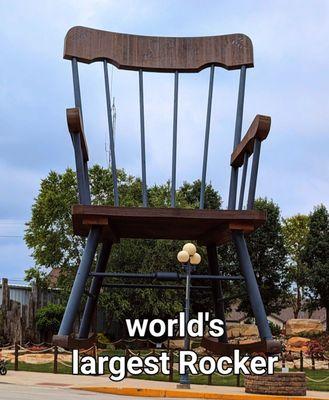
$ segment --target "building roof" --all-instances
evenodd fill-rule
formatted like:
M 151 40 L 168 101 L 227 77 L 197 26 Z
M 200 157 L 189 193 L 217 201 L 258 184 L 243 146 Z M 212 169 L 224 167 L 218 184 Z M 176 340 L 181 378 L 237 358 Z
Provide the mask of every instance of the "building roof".
M 325 308 L 321 308 L 314 311 L 314 312 L 310 313 L 306 311 L 300 311 L 298 315 L 299 320 L 300 319 L 316 319 L 320 320 L 323 322 L 327 321 L 326 320 L 326 312 Z M 282 310 L 281 310 L 279 314 L 272 314 L 272 318 L 273 317 L 279 320 L 284 323 L 290 319 L 294 319 L 293 307 L 289 307 Z
M 321 308 L 316 310 L 310 314 L 306 311 L 300 311 L 298 315 L 298 319 L 317 319 L 322 321 L 320 322 L 326 322 L 326 312 L 325 308 Z M 247 318 L 247 314 L 241 311 L 237 311 L 238 303 L 232 306 L 231 312 L 226 314 L 226 322 L 241 322 Z M 270 315 L 273 318 L 285 323 L 290 319 L 294 319 L 293 307 L 288 307 L 281 310 L 280 313 L 274 313 Z

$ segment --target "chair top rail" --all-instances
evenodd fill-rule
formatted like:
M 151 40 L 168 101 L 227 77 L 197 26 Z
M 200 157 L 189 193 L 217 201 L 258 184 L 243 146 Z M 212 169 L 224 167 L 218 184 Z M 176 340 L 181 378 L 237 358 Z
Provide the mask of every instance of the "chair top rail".
M 249 37 L 241 33 L 217 36 L 195 37 L 166 37 L 144 36 L 118 33 L 77 26 L 70 29 L 65 38 L 64 59 L 74 59 L 87 64 L 105 59 L 119 69 L 140 70 L 155 72 L 197 72 L 213 64 L 229 70 L 238 69 L 244 66 L 253 68 L 253 46 Z

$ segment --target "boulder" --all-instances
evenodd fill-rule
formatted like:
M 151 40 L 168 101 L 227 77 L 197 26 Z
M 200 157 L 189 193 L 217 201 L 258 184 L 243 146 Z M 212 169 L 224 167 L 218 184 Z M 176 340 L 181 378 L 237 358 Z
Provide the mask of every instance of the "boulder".
M 204 355 L 208 354 L 207 353 L 206 349 L 203 347 L 200 346 L 193 349 L 193 351 L 197 354 L 201 356 Z
M 301 337 L 292 337 L 288 339 L 286 345 L 286 350 L 288 351 L 297 352 L 301 351 L 306 352 L 307 350 L 307 345 L 309 341 L 310 343 L 310 339 Z
M 298 335 L 302 333 L 311 334 L 319 334 L 323 332 L 324 330 L 323 324 L 320 320 L 312 319 L 291 319 L 286 322 L 285 328 L 287 337 L 288 336 L 294 336 Z
M 177 350 L 185 348 L 184 347 L 184 339 L 170 339 L 169 344 L 169 348 L 173 350 Z
M 259 335 L 257 326 L 254 324 L 246 324 L 232 323 L 228 323 L 227 326 L 227 334 L 228 338 L 233 339 L 231 338 L 246 337 L 254 337 Z

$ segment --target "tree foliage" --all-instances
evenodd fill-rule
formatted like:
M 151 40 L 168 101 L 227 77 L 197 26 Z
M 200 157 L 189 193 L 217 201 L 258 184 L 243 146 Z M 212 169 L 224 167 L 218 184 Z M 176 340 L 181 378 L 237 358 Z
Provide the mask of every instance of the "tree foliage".
M 303 260 L 303 253 L 304 255 L 309 229 L 309 217 L 306 215 L 297 214 L 297 215 L 287 218 L 283 220 L 283 234 L 285 246 L 288 254 L 287 270 L 288 278 L 292 285 L 291 305 L 292 305 L 294 313 L 294 318 L 298 318 L 299 311 L 302 309 L 305 298 L 305 292 L 307 284 L 307 266 Z
M 328 319 L 329 315 L 329 292 L 328 288 L 329 276 L 329 215 L 328 211 L 324 205 L 316 206 L 309 218 L 309 232 L 307 237 L 303 260 L 307 264 L 308 272 L 307 277 L 308 285 L 310 289 L 316 297 L 318 307 L 324 307 L 327 311 L 327 332 L 329 329 L 329 323 Z
M 267 212 L 267 222 L 246 238 L 249 252 L 266 311 L 268 315 L 279 312 L 286 304 L 286 297 L 289 286 L 289 284 L 286 274 L 286 251 L 283 240 L 280 211 L 279 206 L 270 200 L 260 198 L 255 201 L 254 209 Z M 228 274 L 241 274 L 237 257 L 231 244 L 219 250 L 219 254 L 223 270 Z M 229 290 L 240 299 L 239 310 L 246 312 L 249 316 L 253 316 L 248 297 L 246 293 L 245 281 L 241 281 L 243 282 L 231 284 Z

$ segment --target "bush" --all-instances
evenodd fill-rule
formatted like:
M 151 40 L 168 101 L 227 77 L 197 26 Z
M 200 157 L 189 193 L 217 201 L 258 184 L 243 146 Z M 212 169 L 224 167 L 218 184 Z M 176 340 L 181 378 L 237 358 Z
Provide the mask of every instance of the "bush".
M 63 305 L 49 303 L 49 304 L 37 310 L 36 317 L 36 325 L 41 334 L 45 335 L 54 334 L 59 330 L 60 325 L 65 309 Z
M 97 335 L 97 339 L 98 347 L 104 349 L 114 349 L 114 346 L 111 345 L 110 341 L 107 336 L 103 333 L 98 333 Z
M 281 332 L 281 330 L 280 326 L 276 324 L 271 321 L 267 321 L 269 322 L 270 329 L 272 333 L 272 335 L 276 337 L 276 336 L 280 336 Z

